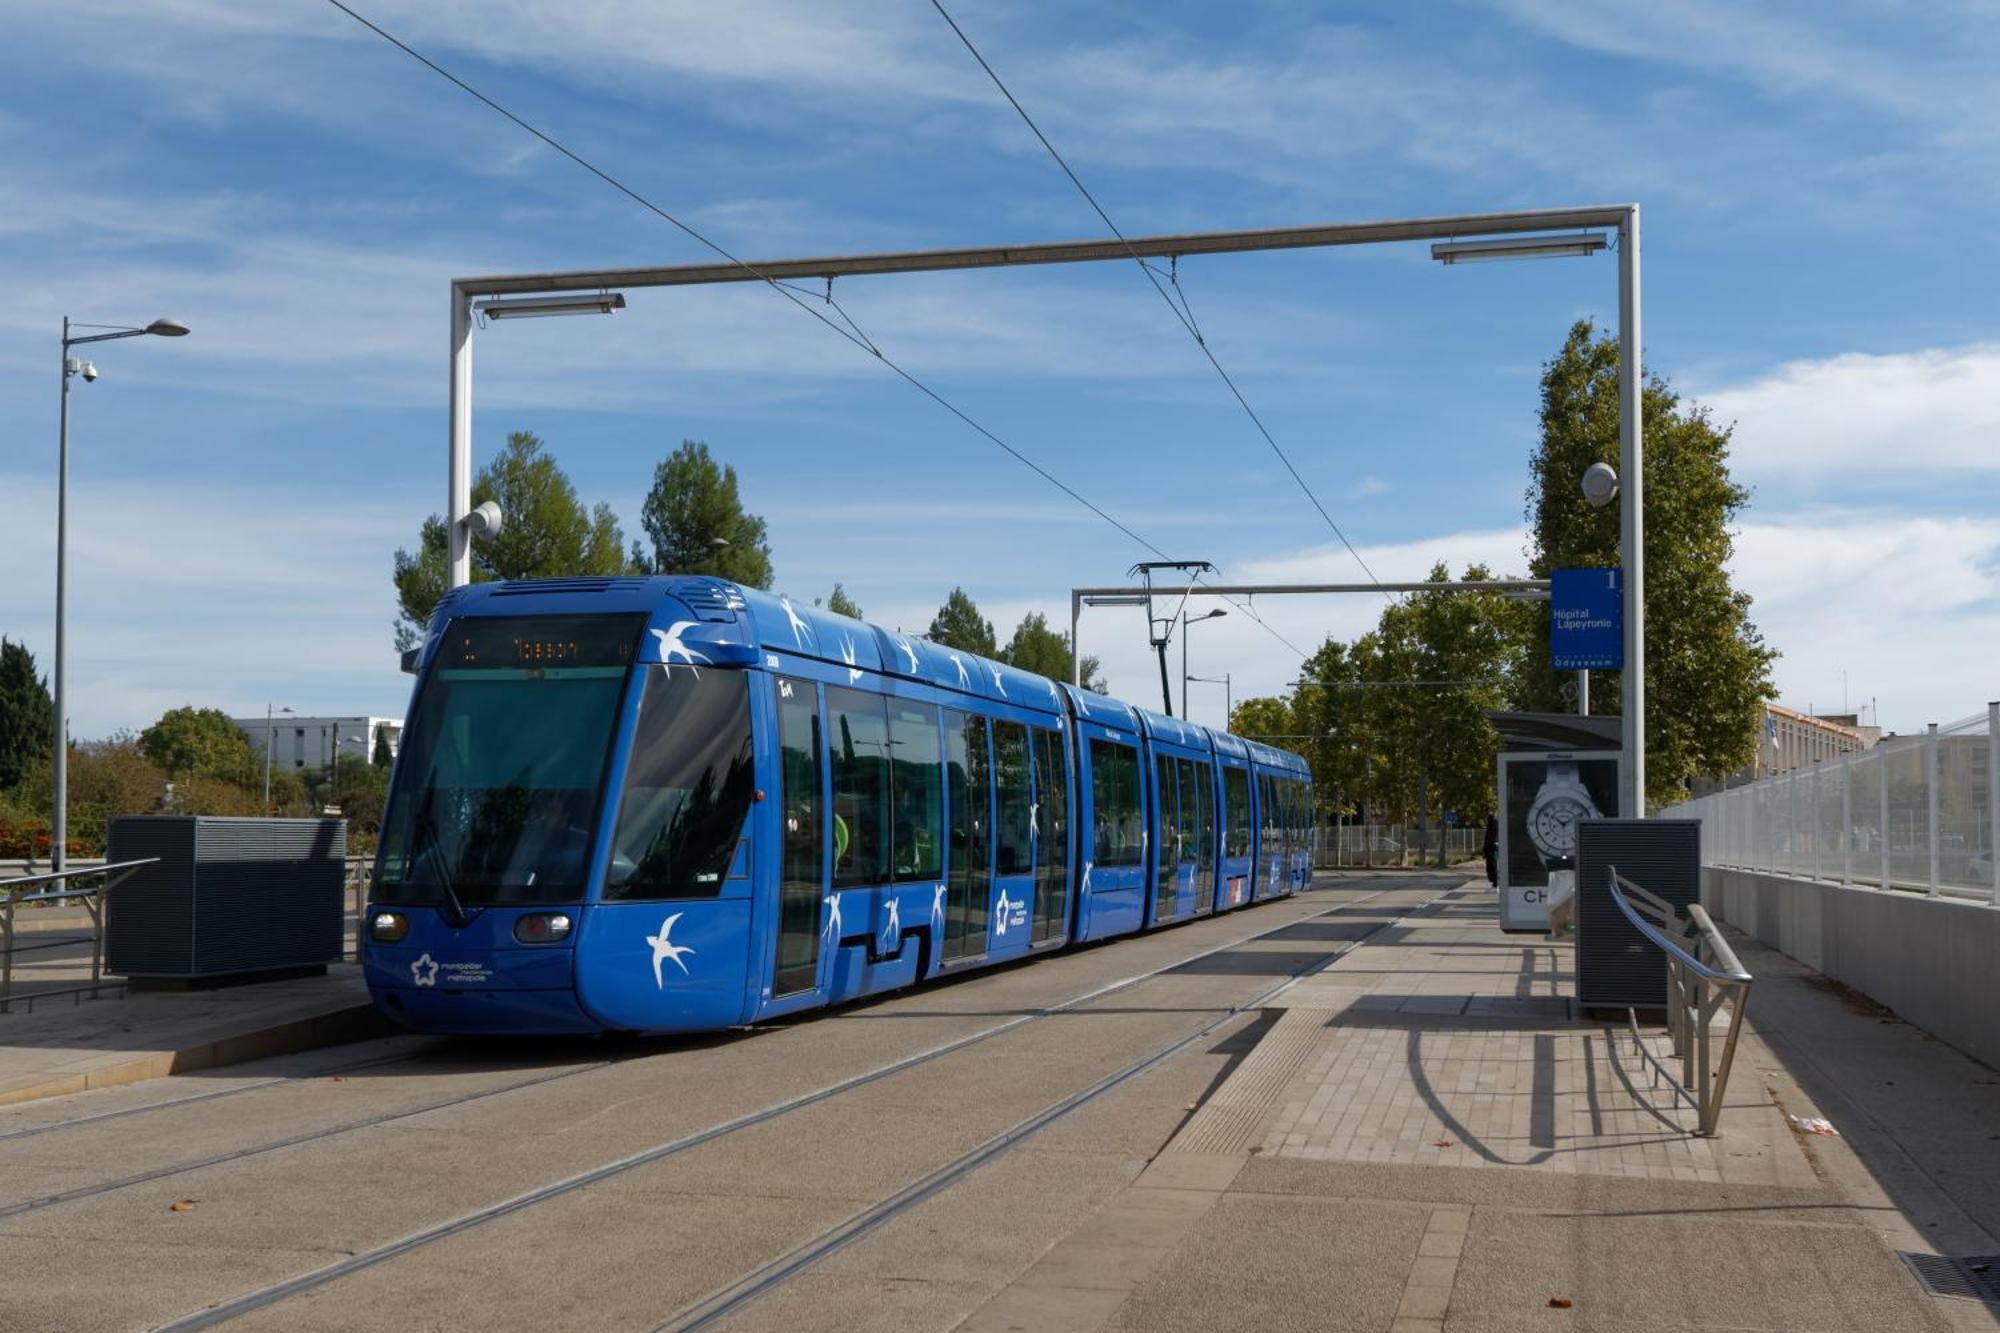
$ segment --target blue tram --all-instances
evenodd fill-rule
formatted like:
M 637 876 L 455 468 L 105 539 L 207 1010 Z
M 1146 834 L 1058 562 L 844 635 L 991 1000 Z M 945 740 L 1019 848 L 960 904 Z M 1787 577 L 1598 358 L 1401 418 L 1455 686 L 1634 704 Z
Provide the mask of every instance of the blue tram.
M 384 822 L 361 953 L 375 1003 L 407 1027 L 437 1033 L 687 1032 L 746 1024 L 1066 946 L 1152 928 L 1296 892 L 1310 881 L 1310 772 L 1299 757 L 918 639 L 710 578 L 675 575 L 476 584 L 450 592 L 431 618 Z

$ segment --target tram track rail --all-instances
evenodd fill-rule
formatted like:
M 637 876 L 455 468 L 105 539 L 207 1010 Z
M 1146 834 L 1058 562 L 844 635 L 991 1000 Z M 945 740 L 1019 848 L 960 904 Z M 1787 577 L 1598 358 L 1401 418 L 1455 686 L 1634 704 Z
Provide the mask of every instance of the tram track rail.
M 425 1059 L 424 1051 L 378 1057 L 306 1073 L 269 1076 L 234 1086 L 97 1112 L 42 1124 L 0 1131 L 0 1144 L 52 1133 L 81 1128 L 151 1112 L 219 1100 L 279 1086 L 304 1086 L 321 1079 L 344 1076 L 352 1072 Z
M 185 1333 L 215 1327 L 491 1223 L 915 1069 L 1209 958 L 1273 936 L 1307 921 L 1325 919 L 1420 885 L 1386 887 L 1321 911 L 1294 917 L 1048 1005 L 746 1113 L 648 1147 L 413 1232 L 395 1240 L 156 1326 L 156 1333 Z M 1326 968 L 1360 941 L 1393 923 L 1385 922 L 1361 936 L 1322 953 L 1311 965 L 1294 971 L 1248 1001 L 1231 1005 L 1190 1033 L 1032 1117 L 777 1260 L 673 1319 L 708 1322 L 768 1291 L 967 1174 L 1019 1142 L 1183 1050 L 1307 976 Z M 1441 893 L 1402 908 L 1408 911 L 1436 900 Z M 724 1300 L 730 1304 L 706 1313 L 709 1303 Z M 661 1327 L 701 1327 L 674 1321 Z M 756 1290 L 738 1292 L 747 1283 Z
M 363 1117 L 170 1166 L 165 1166 L 6 1205 L 0 1205 L 0 1221 L 37 1212 L 44 1209 L 264 1155 L 544 1085 L 604 1069 L 623 1061 L 603 1060 L 509 1083 L 504 1086 L 459 1094 L 416 1107 Z

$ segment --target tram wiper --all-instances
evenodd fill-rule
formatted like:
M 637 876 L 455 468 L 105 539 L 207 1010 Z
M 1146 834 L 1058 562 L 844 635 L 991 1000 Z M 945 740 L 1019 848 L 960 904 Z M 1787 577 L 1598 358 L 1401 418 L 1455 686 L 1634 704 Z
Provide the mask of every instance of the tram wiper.
M 436 765 L 433 764 L 425 780 L 425 795 L 418 811 L 417 822 L 419 836 L 428 831 L 423 853 L 439 887 L 449 904 L 449 923 L 455 928 L 463 927 L 470 918 L 452 883 L 449 865 L 441 846 L 441 834 L 434 816 Z

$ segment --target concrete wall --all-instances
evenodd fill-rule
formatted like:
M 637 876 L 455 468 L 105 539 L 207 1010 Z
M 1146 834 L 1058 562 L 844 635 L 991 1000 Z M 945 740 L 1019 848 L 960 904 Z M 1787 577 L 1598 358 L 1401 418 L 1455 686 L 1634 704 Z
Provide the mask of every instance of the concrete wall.
M 2000 1067 L 2000 911 L 1988 905 L 1853 887 L 1709 866 L 1703 870 L 1703 902 L 1712 915 L 1884 1005 L 1904 1019 L 1991 1066 Z

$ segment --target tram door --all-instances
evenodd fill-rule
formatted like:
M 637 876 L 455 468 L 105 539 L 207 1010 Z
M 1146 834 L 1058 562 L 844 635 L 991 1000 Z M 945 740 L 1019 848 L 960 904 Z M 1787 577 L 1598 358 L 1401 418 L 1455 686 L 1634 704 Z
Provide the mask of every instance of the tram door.
M 1155 806 L 1155 853 L 1153 905 L 1150 919 L 1154 923 L 1170 921 L 1176 916 L 1179 865 L 1182 858 L 1180 839 L 1179 786 L 1176 774 L 1177 759 L 1170 755 L 1156 752 L 1153 791 Z
M 1031 731 L 1035 778 L 1034 801 L 1034 831 L 1035 892 L 1032 939 L 1037 944 L 1060 937 L 1066 932 L 1069 871 L 1069 804 L 1064 732 L 1054 728 L 1032 727 Z
M 778 705 L 782 825 L 778 917 L 773 974 L 773 996 L 780 997 L 813 989 L 817 982 L 824 888 L 822 735 L 817 685 L 809 680 L 778 680 Z
M 988 908 L 991 874 L 991 774 L 987 719 L 947 709 L 944 713 L 947 766 L 947 801 L 949 809 L 949 856 L 944 928 L 940 957 L 945 962 L 982 955 L 986 949 Z

